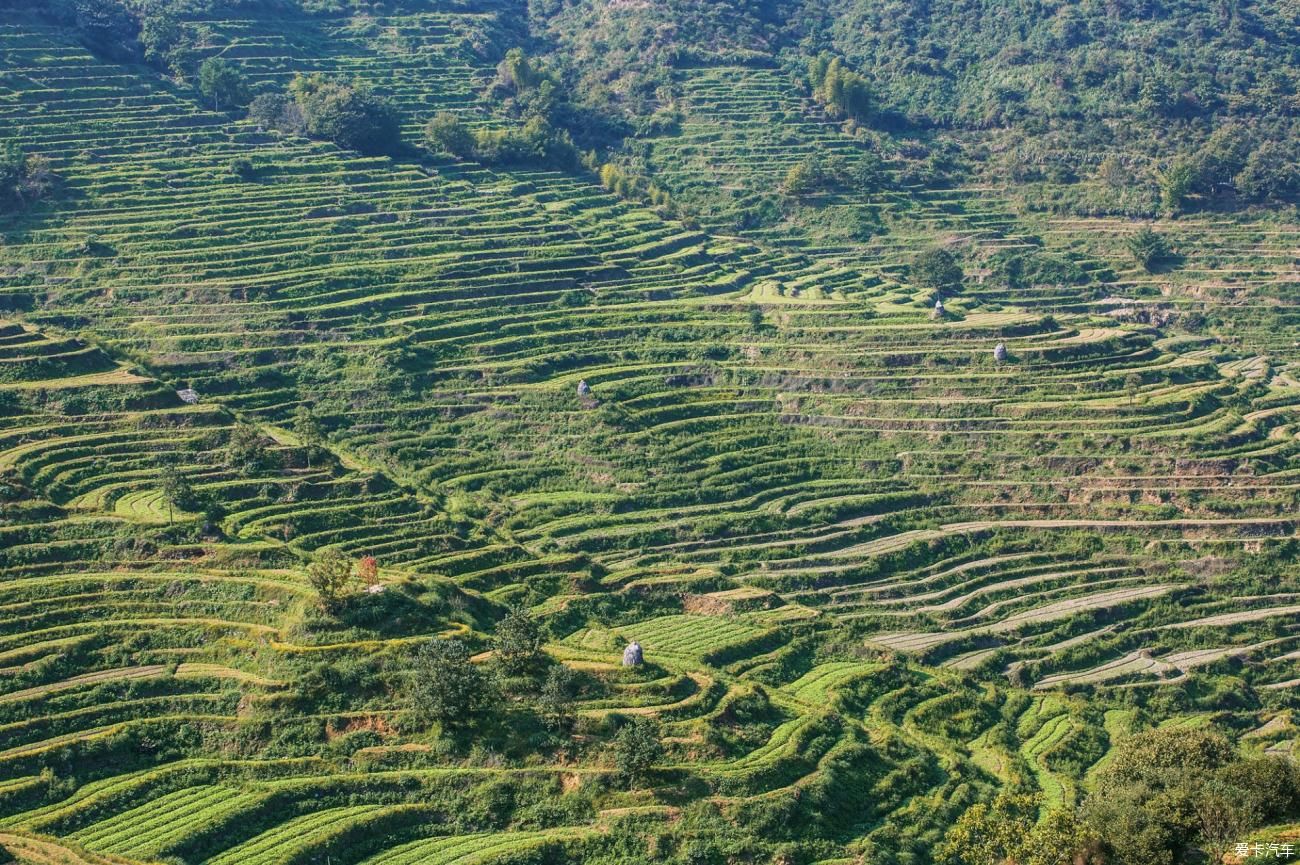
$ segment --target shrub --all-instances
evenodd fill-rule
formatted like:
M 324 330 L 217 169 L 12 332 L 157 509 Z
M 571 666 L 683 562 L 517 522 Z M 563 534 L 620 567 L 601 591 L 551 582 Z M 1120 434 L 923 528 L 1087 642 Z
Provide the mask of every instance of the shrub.
M 1088 861 L 1096 843 L 1092 833 L 1075 819 L 1071 812 L 1054 810 L 1039 821 L 1039 797 L 1005 792 L 990 805 L 979 803 L 966 810 L 948 832 L 936 858 L 942 865 L 1001 865 L 1010 861 L 1029 865 L 1048 865 L 1055 862 Z
M 622 198 L 643 200 L 659 207 L 671 207 L 671 198 L 668 193 L 642 175 L 631 172 L 621 166 L 607 162 L 598 169 L 597 176 L 604 187 Z
M 256 173 L 254 166 L 251 160 L 241 157 L 232 161 L 230 168 L 231 175 L 241 180 L 247 181 L 253 179 Z
M 449 154 L 461 158 L 472 157 L 476 142 L 474 135 L 457 116 L 448 112 L 440 112 L 431 119 L 425 128 L 425 144 L 432 152 Z
M 782 182 L 782 190 L 787 194 L 795 196 L 801 196 L 813 191 L 819 183 L 819 175 L 815 163 L 810 159 L 806 159 L 791 166 L 785 175 Z
M 501 164 L 537 164 L 572 170 L 576 168 L 580 161 L 578 152 L 568 132 L 554 127 L 543 116 L 533 116 L 522 127 L 492 130 L 480 130 L 475 133 L 474 156 L 483 162 Z
M 1126 241 L 1126 246 L 1134 261 L 1146 271 L 1152 272 L 1163 262 L 1169 259 L 1171 252 L 1164 237 L 1146 225 Z

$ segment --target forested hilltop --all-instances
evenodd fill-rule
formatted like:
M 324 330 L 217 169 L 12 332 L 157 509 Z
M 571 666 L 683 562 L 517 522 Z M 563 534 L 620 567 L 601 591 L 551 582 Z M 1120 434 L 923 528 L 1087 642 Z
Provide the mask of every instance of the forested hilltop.
M 1283 0 L 1053 2 L 958 0 L 0 0 L 0 861 L 102 865 L 742 865 L 1244 865 L 1285 858 L 1300 841 L 1300 242 L 1300 7 Z
M 729 4 L 699 0 L 649 4 L 551 1 L 533 4 L 534 30 L 583 101 L 625 119 L 635 141 L 630 154 L 652 158 L 655 133 L 680 122 L 692 103 L 689 67 L 775 68 L 880 160 L 904 159 L 908 169 L 901 177 L 876 176 L 849 186 L 946 185 L 975 180 L 998 183 L 1022 208 L 1147 217 L 1192 210 L 1232 209 L 1258 202 L 1292 201 L 1299 190 L 1296 175 L 1300 16 L 1288 3 L 1111 2 L 1107 3 L 981 2 L 866 2 L 822 0 Z M 780 130 L 782 107 L 774 105 L 772 130 Z

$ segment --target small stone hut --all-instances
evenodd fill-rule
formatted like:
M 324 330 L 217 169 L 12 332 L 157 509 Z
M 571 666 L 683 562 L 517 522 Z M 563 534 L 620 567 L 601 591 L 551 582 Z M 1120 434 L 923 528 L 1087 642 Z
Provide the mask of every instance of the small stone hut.
M 994 349 L 993 355 L 996 362 L 1003 362 L 1007 360 L 1008 354 L 1006 345 L 1003 342 L 999 342 Z
M 626 667 L 633 667 L 642 665 L 644 661 L 642 646 L 638 642 L 632 641 L 624 650 L 622 660 L 622 665 Z

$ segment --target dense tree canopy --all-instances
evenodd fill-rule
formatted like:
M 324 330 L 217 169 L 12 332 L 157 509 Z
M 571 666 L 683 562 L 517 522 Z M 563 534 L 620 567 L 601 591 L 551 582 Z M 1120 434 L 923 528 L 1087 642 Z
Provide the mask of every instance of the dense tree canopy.
M 542 638 L 538 624 L 526 610 L 513 609 L 497 624 L 494 642 L 496 654 L 503 667 L 510 673 L 523 672 L 537 661 L 540 655 Z
M 1109 857 L 1119 865 L 1161 865 L 1176 860 L 1188 844 L 1200 845 L 1217 858 L 1254 827 L 1300 816 L 1300 769 L 1290 760 L 1272 757 L 1243 759 L 1233 745 L 1221 735 L 1208 730 L 1167 728 L 1136 734 L 1120 743 L 1097 778 L 1096 789 L 1083 806 L 1083 817 L 1104 842 Z
M 391 153 L 399 147 L 401 136 L 399 117 L 390 102 L 362 84 L 333 81 L 319 75 L 297 76 L 289 86 L 289 92 L 300 110 L 306 132 L 310 135 L 332 141 L 340 146 L 373 155 Z
M 228 110 L 240 106 L 248 100 L 248 89 L 243 77 L 235 66 L 222 58 L 214 57 L 204 61 L 198 68 L 198 86 L 200 91 L 216 111 Z
M 912 281 L 920 287 L 938 291 L 951 291 L 959 288 L 963 279 L 963 272 L 954 255 L 946 249 L 934 248 L 921 253 L 914 260 L 910 269 Z
M 479 713 L 490 705 L 491 697 L 484 675 L 471 661 L 468 649 L 462 640 L 437 638 L 430 641 L 421 648 L 414 659 L 409 695 L 410 707 L 416 718 L 423 723 L 439 723 L 449 726 L 470 726 L 477 720 Z

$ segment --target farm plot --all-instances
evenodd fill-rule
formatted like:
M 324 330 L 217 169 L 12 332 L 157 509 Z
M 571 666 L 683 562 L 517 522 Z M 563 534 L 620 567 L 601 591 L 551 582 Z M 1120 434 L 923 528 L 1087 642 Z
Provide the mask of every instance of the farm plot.
M 390 850 L 365 860 L 361 865 L 477 865 L 514 854 L 522 854 L 550 845 L 577 841 L 594 831 L 590 829 L 573 828 L 543 831 L 487 833 L 456 837 L 422 839 Z
M 200 825 L 224 818 L 256 803 L 256 796 L 218 785 L 185 789 L 165 796 L 79 831 L 70 836 L 89 850 L 139 859 L 151 859 L 187 837 Z
M 626 635 L 642 644 L 649 656 L 659 651 L 669 655 L 697 658 L 744 644 L 763 635 L 763 630 L 743 622 L 708 616 L 682 616 L 661 617 L 621 629 Z

